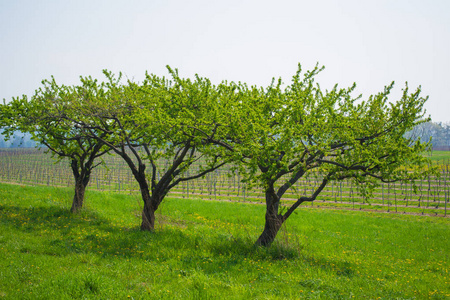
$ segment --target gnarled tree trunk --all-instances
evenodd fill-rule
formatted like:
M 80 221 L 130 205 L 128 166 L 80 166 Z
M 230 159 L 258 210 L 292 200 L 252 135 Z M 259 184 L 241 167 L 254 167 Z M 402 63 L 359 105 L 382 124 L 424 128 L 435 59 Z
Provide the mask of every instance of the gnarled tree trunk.
M 155 227 L 155 213 L 160 203 L 160 199 L 159 194 L 155 191 L 150 192 L 145 173 L 137 173 L 135 176 L 139 184 L 142 198 L 144 205 L 142 213 L 142 220 L 140 229 L 143 231 L 153 231 Z
M 259 246 L 267 247 L 271 245 L 274 240 L 284 221 L 283 215 L 278 214 L 278 209 L 280 201 L 274 190 L 273 185 L 267 189 L 265 193 L 266 203 L 265 226 L 263 232 L 259 237 L 255 244 Z
M 90 179 L 91 169 L 87 168 L 81 164 L 82 168 L 80 173 L 78 167 L 78 163 L 76 160 L 72 160 L 71 166 L 72 168 L 75 180 L 75 192 L 72 204 L 71 211 L 73 214 L 81 210 L 84 201 L 85 191 Z
M 155 226 L 155 212 L 156 210 L 153 204 L 152 198 L 150 195 L 148 188 L 142 188 L 141 186 L 141 192 L 142 198 L 144 202 L 144 205 L 142 213 L 142 221 L 140 229 L 143 231 L 153 231 Z
M 80 178 L 78 178 L 77 180 L 76 178 L 75 188 L 75 192 L 72 204 L 71 211 L 73 213 L 75 213 L 82 209 L 83 204 L 86 186 Z

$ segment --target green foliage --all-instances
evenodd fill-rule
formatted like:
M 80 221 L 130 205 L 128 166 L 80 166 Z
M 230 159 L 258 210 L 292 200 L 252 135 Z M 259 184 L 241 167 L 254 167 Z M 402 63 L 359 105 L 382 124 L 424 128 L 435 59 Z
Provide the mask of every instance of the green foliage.
M 426 98 L 420 97 L 420 88 L 410 94 L 407 85 L 404 90 L 402 98 L 393 104 L 387 100 L 394 83 L 386 87 L 384 91 L 363 101 L 351 96 L 355 86 L 344 89 L 338 89 L 337 85 L 330 91 L 323 92 L 318 84 L 314 84 L 314 78 L 323 68 L 316 68 L 301 75 L 301 67 L 293 78 L 292 83 L 282 91 L 281 80 L 265 89 L 248 88 L 244 85 L 239 86 L 242 101 L 233 112 L 233 124 L 239 124 L 240 128 L 230 132 L 231 140 L 236 151 L 246 158 L 247 176 L 256 180 L 266 187 L 286 174 L 300 175 L 311 170 L 325 172 L 328 180 L 340 180 L 346 178 L 355 178 L 357 182 L 363 182 L 367 188 L 378 180 L 392 181 L 417 177 L 423 175 L 428 160 L 420 154 L 430 145 L 413 141 L 404 137 L 405 133 L 416 125 L 426 121 L 423 117 L 423 108 Z M 416 168 L 407 170 L 410 165 Z
M 139 186 L 144 204 L 142 230 L 153 230 L 154 213 L 168 192 L 181 182 L 195 179 L 215 170 L 226 163 L 226 158 L 222 157 L 220 152 L 216 153 L 218 148 L 211 141 L 218 126 L 209 117 L 212 112 L 219 113 L 215 105 L 222 94 L 209 80 L 196 76 L 194 80 L 179 78 L 177 70 L 168 69 L 172 80 L 147 73 L 144 81 L 140 84 L 129 81 L 121 84 L 121 75 L 117 79 L 111 72 L 103 71 L 108 81 L 101 84 L 101 94 L 95 94 L 86 101 L 74 103 L 71 109 L 77 110 L 77 116 L 65 116 L 65 119 L 81 131 L 84 136 L 106 146 L 125 160 Z M 89 78 L 83 78 L 83 85 L 96 86 L 96 81 Z M 201 160 L 204 164 L 198 169 L 190 168 L 194 163 Z
M 92 170 L 102 162 L 95 161 L 110 150 L 104 144 L 83 134 L 72 120 L 80 113 L 76 109 L 76 104 L 88 102 L 92 98 L 101 98 L 104 93 L 104 84 L 98 85 L 94 79 L 82 80 L 82 86 L 72 87 L 57 84 L 54 78 L 50 80 L 42 80 L 43 87 L 39 88 L 31 99 L 25 96 L 15 98 L 7 104 L 3 104 L 0 108 L 0 117 L 3 133 L 9 139 L 16 130 L 31 134 L 33 140 L 42 146 L 46 147 L 57 160 L 69 159 L 75 183 L 75 195 L 73 199 L 72 211 L 76 212 L 82 207 L 84 196 L 84 191 L 89 182 Z
M 428 120 L 424 118 L 423 106 L 427 98 L 420 97 L 420 87 L 411 94 L 406 84 L 401 99 L 393 104 L 387 100 L 394 83 L 386 87 L 384 91 L 363 101 L 351 95 L 356 85 L 340 90 L 336 84 L 331 91 L 322 91 L 314 77 L 324 69 L 318 67 L 303 73 L 299 64 L 299 69 L 292 79 L 292 83 L 283 89 L 281 79 L 266 88 L 223 82 L 216 87 L 207 79 L 196 76 L 194 80 L 181 78 L 177 71 L 168 67 L 171 80 L 147 73 L 144 81 L 140 84 L 129 81 L 121 84 L 121 74 L 116 78 L 112 73 L 105 70 L 106 82 L 100 82 L 90 77 L 81 77 L 81 85 L 70 87 L 56 84 L 55 79 L 45 81 L 30 102 L 25 96 L 2 106 L 2 124 L 8 126 L 4 133 L 9 134 L 15 129 L 33 134 L 34 139 L 50 148 L 57 155 L 76 152 L 94 139 L 105 143 L 117 153 L 123 145 L 131 148 L 146 147 L 146 154 L 144 158 L 154 162 L 159 156 L 173 157 L 187 144 L 215 161 L 218 156 L 213 153 L 223 153 L 218 145 L 234 151 L 229 155 L 237 161 L 245 160 L 245 168 L 240 169 L 247 177 L 266 186 L 283 175 L 303 173 L 314 169 L 327 172 L 327 181 L 352 177 L 369 187 L 375 183 L 373 179 L 390 181 L 421 176 L 427 160 L 420 155 L 429 145 L 403 137 L 413 127 Z M 180 167 L 181 173 L 194 158 L 185 158 Z M 417 166 L 411 173 L 404 169 L 410 165 Z
M 390 182 L 420 178 L 437 170 L 428 168 L 429 160 L 421 154 L 431 145 L 405 137 L 406 133 L 416 126 L 428 120 L 424 115 L 423 105 L 427 99 L 420 96 L 420 87 L 411 93 L 406 84 L 401 99 L 395 102 L 390 101 L 388 97 L 393 87 L 393 82 L 381 92 L 364 100 L 352 95 L 356 85 L 346 88 L 340 88 L 336 85 L 331 90 L 323 91 L 315 81 L 315 76 L 324 69 L 317 66 L 312 70 L 302 73 L 301 65 L 293 78 L 291 84 L 283 88 L 282 80 L 274 81 L 267 88 L 247 87 L 244 83 L 234 86 L 239 100 L 232 105 L 229 129 L 224 136 L 227 141 L 227 148 L 234 153 L 235 162 L 239 164 L 241 173 L 245 174 L 245 180 L 263 188 L 266 193 L 266 201 L 273 211 L 273 218 L 279 217 L 285 220 L 302 202 L 315 200 L 317 196 L 329 182 L 351 178 L 357 183 L 360 194 L 367 198 L 371 196 L 373 190 L 381 182 Z M 284 213 L 278 211 L 280 199 L 289 188 L 301 178 L 307 176 L 320 176 L 321 185 L 312 193 L 304 195 Z
M 34 96 L 30 100 L 26 96 L 14 98 L 9 103 L 2 105 L 2 125 L 5 126 L 4 133 L 7 137 L 12 134 L 17 130 L 24 132 L 30 133 L 35 141 L 48 148 L 58 158 L 68 157 L 74 159 L 83 155 L 83 151 L 87 148 L 92 148 L 92 141 L 81 135 L 79 130 L 74 126 L 73 122 L 68 121 L 66 116 L 73 116 L 78 113 L 70 106 L 75 102 L 83 102 L 83 97 L 74 91 L 75 88 L 57 84 L 54 78 L 50 80 L 42 80 L 42 87 L 37 90 Z M 79 88 L 84 90 L 84 94 L 93 93 L 99 93 L 91 87 L 85 85 Z
M 103 71 L 107 81 L 101 83 L 90 77 L 82 77 L 80 86 L 69 87 L 57 85 L 54 79 L 43 82 L 43 86 L 30 101 L 18 98 L 2 108 L 3 125 L 7 126 L 6 134 L 14 129 L 32 133 L 34 138 L 45 145 L 60 157 L 68 156 L 77 161 L 74 157 L 86 155 L 86 148 L 90 149 L 91 161 L 99 155 L 92 156 L 91 150 L 102 154 L 110 150 L 121 156 L 127 163 L 139 184 L 144 204 L 143 229 L 152 230 L 154 213 L 168 192 L 181 182 L 201 177 L 230 162 L 244 177 L 244 182 L 261 187 L 265 190 L 270 219 L 279 219 L 278 228 L 302 202 L 315 200 L 329 182 L 352 178 L 357 183 L 359 193 L 368 199 L 381 181 L 390 182 L 420 178 L 437 170 L 429 167 L 429 160 L 421 154 L 431 145 L 406 136 L 414 127 L 425 122 L 423 106 L 427 99 L 420 96 L 420 87 L 411 93 L 406 83 L 401 99 L 392 103 L 388 98 L 393 86 L 393 82 L 381 92 L 364 99 L 352 96 L 356 85 L 341 89 L 336 85 L 330 90 L 323 91 L 314 79 L 324 68 L 317 65 L 314 69 L 303 73 L 300 65 L 290 84 L 284 87 L 281 79 L 274 81 L 266 88 L 225 81 L 216 86 L 207 79 L 197 75 L 192 79 L 181 78 L 177 71 L 168 67 L 170 79 L 147 73 L 143 83 L 124 82 L 109 71 Z M 320 183 L 316 190 L 299 198 L 287 211 L 281 212 L 280 199 L 301 177 L 316 176 Z M 192 164 L 200 160 L 206 162 L 197 170 L 193 170 Z M 166 164 L 157 163 L 159 158 L 163 158 Z

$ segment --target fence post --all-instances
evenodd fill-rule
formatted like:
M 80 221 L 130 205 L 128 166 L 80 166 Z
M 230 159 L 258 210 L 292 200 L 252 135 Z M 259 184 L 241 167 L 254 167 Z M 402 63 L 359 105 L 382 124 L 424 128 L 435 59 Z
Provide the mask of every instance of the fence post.
M 446 217 L 447 205 L 448 196 L 449 196 L 447 192 L 445 192 L 446 195 L 444 199 L 444 204 L 445 202 L 444 207 L 444 217 Z

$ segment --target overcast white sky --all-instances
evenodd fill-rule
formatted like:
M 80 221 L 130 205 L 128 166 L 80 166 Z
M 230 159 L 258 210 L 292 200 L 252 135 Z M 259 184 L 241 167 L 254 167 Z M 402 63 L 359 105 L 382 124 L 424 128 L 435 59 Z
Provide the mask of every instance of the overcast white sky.
M 311 69 L 317 61 L 327 69 L 316 79 L 324 87 L 330 88 L 336 83 L 344 87 L 356 82 L 358 86 L 357 92 L 367 96 L 381 90 L 392 81 L 397 82 L 392 101 L 399 97 L 406 80 L 412 89 L 422 84 L 423 95 L 431 96 L 425 108 L 434 121 L 450 121 L 450 0 L 370 0 L 322 0 L 310 1 L 221 0 L 162 1 L 156 0 L 141 1 L 53 0 L 0 0 L 0 99 L 26 94 L 31 96 L 42 80 L 54 75 L 58 83 L 77 84 L 80 75 L 90 75 L 102 79 L 101 70 L 106 68 L 115 72 L 122 71 L 127 77 L 138 81 L 142 79 L 146 70 L 159 75 L 167 75 L 166 65 L 179 69 L 181 76 L 191 76 L 196 73 L 209 78 L 216 83 L 222 80 L 243 81 L 249 84 L 268 85 L 273 77 L 281 77 L 288 84 L 300 61 L 305 69 Z

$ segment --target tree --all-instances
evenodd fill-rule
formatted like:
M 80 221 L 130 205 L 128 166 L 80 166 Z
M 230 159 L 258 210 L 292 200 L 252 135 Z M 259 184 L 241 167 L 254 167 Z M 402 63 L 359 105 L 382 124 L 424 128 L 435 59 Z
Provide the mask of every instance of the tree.
M 209 80 L 196 76 L 194 81 L 180 78 L 177 71 L 168 68 L 173 80 L 171 81 L 147 73 L 142 85 L 129 81 L 125 84 L 119 84 L 113 80 L 114 76 L 111 72 L 104 72 L 110 81 L 105 99 L 94 98 L 89 102 L 84 102 L 77 107 L 78 115 L 69 119 L 83 130 L 85 136 L 106 145 L 115 153 L 124 159 L 139 185 L 143 204 L 141 230 L 153 230 L 155 223 L 155 212 L 169 191 L 179 183 L 201 177 L 225 164 L 220 155 L 214 153 L 215 145 L 204 136 L 209 135 L 213 136 L 217 126 L 207 118 L 218 109 L 214 105 L 221 96 L 220 90 L 211 84 Z M 191 168 L 195 161 L 202 162 L 201 167 L 195 170 Z
M 70 159 L 70 165 L 75 181 L 75 192 L 72 203 L 71 212 L 78 212 L 82 207 L 86 188 L 89 182 L 92 170 L 101 163 L 94 160 L 105 154 L 109 149 L 97 140 L 81 135 L 82 131 L 69 120 L 78 114 L 72 107 L 74 103 L 81 103 L 92 97 L 100 97 L 103 92 L 103 87 L 95 82 L 86 82 L 75 88 L 57 84 L 54 78 L 42 81 L 43 86 L 35 92 L 34 96 L 29 100 L 26 96 L 14 98 L 8 103 L 1 106 L 1 116 L 3 132 L 8 138 L 14 135 L 14 131 L 19 130 L 24 133 L 30 133 L 33 140 L 46 147 L 53 157 L 59 160 L 66 158 Z
M 302 203 L 314 201 L 324 188 L 332 181 L 351 179 L 358 183 L 358 190 L 364 197 L 369 197 L 374 188 L 381 182 L 390 182 L 420 177 L 427 172 L 426 168 L 427 160 L 420 154 L 430 145 L 404 137 L 405 133 L 418 124 L 427 121 L 424 117 L 423 106 L 427 98 L 420 97 L 420 87 L 414 92 L 410 94 L 407 84 L 400 100 L 394 103 L 388 102 L 388 95 L 393 87 L 393 83 L 377 94 L 362 102 L 360 97 L 351 97 L 355 86 L 339 90 L 337 85 L 329 91 L 322 91 L 314 81 L 315 76 L 324 68 L 316 68 L 302 75 L 300 66 L 290 85 L 283 89 L 281 79 L 265 89 L 239 84 L 235 86 L 234 104 L 226 108 L 229 126 L 222 139 L 215 142 L 232 153 L 244 176 L 249 183 L 264 188 L 266 209 L 264 229 L 256 242 L 257 245 L 268 246 L 273 242 L 281 226 Z M 282 206 L 283 195 L 301 178 L 313 175 L 318 182 L 313 192 L 304 191 L 291 206 Z M 227 122 L 225 117 L 221 123 Z

